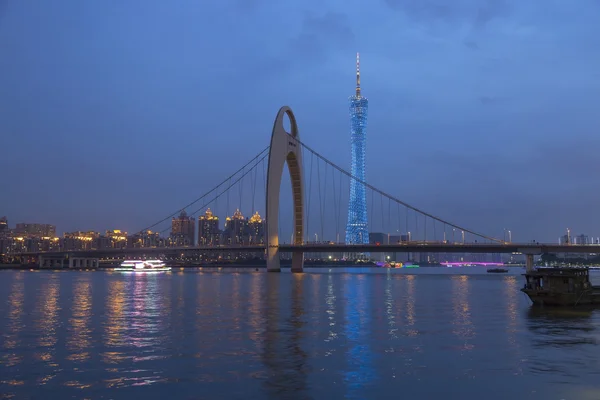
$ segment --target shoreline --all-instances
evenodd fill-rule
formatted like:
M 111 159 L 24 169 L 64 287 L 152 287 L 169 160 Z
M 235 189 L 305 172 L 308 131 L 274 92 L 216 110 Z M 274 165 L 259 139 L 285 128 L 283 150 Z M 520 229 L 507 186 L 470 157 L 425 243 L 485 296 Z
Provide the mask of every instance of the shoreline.
M 17 264 L 0 264 L 0 271 L 5 270 L 54 271 L 58 272 L 67 271 L 113 271 L 119 265 L 107 265 L 96 268 L 52 268 L 54 267 L 41 268 L 36 264 L 27 265 Z M 219 265 L 213 264 L 185 265 L 170 265 L 173 271 L 180 270 L 203 269 L 262 269 L 266 268 L 266 264 L 223 264 Z M 363 265 L 351 264 L 316 264 L 304 265 L 304 268 L 315 268 L 319 269 L 324 268 L 351 268 L 355 269 L 360 268 L 397 269 L 413 269 L 404 267 L 396 268 L 392 268 L 380 267 L 374 264 Z M 422 264 L 417 268 L 449 268 L 440 264 Z M 519 268 L 523 265 L 504 265 L 505 268 Z M 282 264 L 281 269 L 290 269 L 292 265 Z M 487 266 L 478 266 L 483 269 L 487 269 Z M 450 267 L 453 268 L 462 268 L 466 266 Z

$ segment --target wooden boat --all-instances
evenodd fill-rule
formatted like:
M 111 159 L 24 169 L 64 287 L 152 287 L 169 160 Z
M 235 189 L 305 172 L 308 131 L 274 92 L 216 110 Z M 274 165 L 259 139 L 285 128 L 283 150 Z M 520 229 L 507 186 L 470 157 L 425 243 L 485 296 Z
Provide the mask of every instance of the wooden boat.
M 544 268 L 525 273 L 526 281 L 525 286 L 521 289 L 531 300 L 535 305 L 554 306 L 576 306 L 583 305 L 600 304 L 600 286 L 593 286 L 589 279 L 589 270 L 586 268 Z

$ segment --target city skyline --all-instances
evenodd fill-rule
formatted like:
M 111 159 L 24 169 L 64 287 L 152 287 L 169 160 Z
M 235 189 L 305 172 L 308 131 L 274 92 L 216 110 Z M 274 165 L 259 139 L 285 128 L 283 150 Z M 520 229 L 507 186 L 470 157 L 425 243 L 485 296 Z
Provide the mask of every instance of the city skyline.
M 371 114 L 370 129 L 378 134 L 369 140 L 369 181 L 407 202 L 445 218 L 497 237 L 508 227 L 522 240 L 556 241 L 556 233 L 568 226 L 578 232 L 593 232 L 599 223 L 588 215 L 600 198 L 593 173 L 600 144 L 595 132 L 600 58 L 595 51 L 595 17 L 600 11 L 598 3 L 584 1 L 574 8 L 565 3 L 490 1 L 478 5 L 466 0 L 458 1 L 442 10 L 429 0 L 420 9 L 392 0 L 372 5 L 367 13 L 332 4 L 303 3 L 299 5 L 256 3 L 252 6 L 182 4 L 177 7 L 143 2 L 144 18 L 136 18 L 142 2 L 105 6 L 67 2 L 34 7 L 8 2 L 0 11 L 0 47 L 3 51 L 0 104 L 3 111 L 4 151 L 0 168 L 12 172 L 4 178 L 0 212 L 14 221 L 55 223 L 62 232 L 83 229 L 102 230 L 117 226 L 132 232 L 203 193 L 243 160 L 267 144 L 274 111 L 288 103 L 296 112 L 303 140 L 342 166 L 349 166 L 345 96 L 351 75 L 347 67 L 358 48 L 365 55 L 370 99 L 377 102 Z M 221 22 L 235 14 L 239 23 L 227 29 Z M 283 17 L 268 26 L 272 11 Z M 238 104 L 236 118 L 231 118 L 231 108 Z

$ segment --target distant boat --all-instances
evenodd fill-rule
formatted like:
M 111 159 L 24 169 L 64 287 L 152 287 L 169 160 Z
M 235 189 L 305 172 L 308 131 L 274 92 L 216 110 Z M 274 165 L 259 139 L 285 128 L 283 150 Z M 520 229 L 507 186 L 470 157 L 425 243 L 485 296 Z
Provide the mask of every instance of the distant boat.
M 397 262 L 392 261 L 390 262 L 378 262 L 375 264 L 379 267 L 388 268 L 417 268 L 420 266 L 419 265 L 408 262 L 407 263 Z
M 418 264 L 414 264 L 411 262 L 406 262 L 408 263 L 404 264 L 404 268 L 419 268 L 419 265 Z
M 486 270 L 488 271 L 486 272 L 491 273 L 507 273 L 508 271 L 508 269 L 498 268 L 491 268 Z
M 120 267 L 114 268 L 115 271 L 135 273 L 154 273 L 167 272 L 171 271 L 171 267 L 167 267 L 163 261 L 157 260 L 148 260 L 144 261 L 140 260 L 126 260 L 121 263 Z

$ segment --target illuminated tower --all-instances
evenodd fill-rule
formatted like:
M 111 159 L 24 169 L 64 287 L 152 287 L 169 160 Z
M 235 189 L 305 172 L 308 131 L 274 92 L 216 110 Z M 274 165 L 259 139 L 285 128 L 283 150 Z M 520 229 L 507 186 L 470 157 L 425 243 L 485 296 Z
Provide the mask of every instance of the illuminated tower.
M 355 95 L 350 97 L 351 135 L 351 174 L 365 183 L 366 130 L 368 111 L 368 100 L 361 95 L 360 80 L 359 55 L 357 52 L 356 69 L 356 90 Z M 367 213 L 366 190 L 365 186 L 351 178 L 350 187 L 350 194 L 348 212 L 348 218 L 346 230 L 346 244 L 369 244 L 369 235 L 367 227 Z

